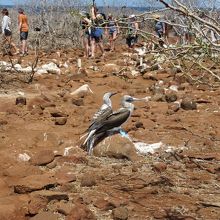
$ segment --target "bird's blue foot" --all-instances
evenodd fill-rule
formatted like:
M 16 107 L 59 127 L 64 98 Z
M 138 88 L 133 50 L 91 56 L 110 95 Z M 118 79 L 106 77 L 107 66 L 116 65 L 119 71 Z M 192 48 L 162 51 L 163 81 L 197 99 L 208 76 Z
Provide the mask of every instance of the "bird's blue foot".
M 123 129 L 119 129 L 121 130 L 119 131 L 122 137 L 127 138 L 129 138 L 128 132 L 127 134 Z

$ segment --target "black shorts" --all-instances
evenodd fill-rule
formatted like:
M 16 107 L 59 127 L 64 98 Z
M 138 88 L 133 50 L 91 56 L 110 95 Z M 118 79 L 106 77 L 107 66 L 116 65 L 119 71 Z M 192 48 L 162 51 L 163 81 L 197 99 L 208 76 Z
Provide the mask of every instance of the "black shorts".
M 12 32 L 10 30 L 6 29 L 4 29 L 4 35 L 7 36 L 11 36 L 12 34 Z
M 28 32 L 20 32 L 20 40 L 22 41 L 23 40 L 27 40 L 28 36 Z

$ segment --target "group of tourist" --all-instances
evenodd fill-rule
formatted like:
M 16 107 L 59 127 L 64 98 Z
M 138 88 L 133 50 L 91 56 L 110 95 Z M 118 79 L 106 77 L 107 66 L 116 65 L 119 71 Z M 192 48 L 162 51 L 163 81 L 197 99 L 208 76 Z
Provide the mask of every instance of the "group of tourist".
M 123 17 L 120 21 L 122 24 L 120 29 L 117 19 L 111 14 L 106 15 L 98 11 L 97 7 L 92 6 L 89 14 L 84 11 L 80 12 L 80 28 L 81 26 L 80 36 L 84 50 L 84 57 L 89 58 L 89 57 L 94 58 L 96 53 L 96 46 L 101 50 L 101 56 L 105 56 L 105 52 L 103 43 L 103 39 L 107 38 L 109 42 L 110 51 L 115 51 L 115 41 L 120 33 L 121 32 L 126 32 L 125 36 L 126 42 L 129 48 L 134 47 L 138 40 L 139 24 L 135 15 L 131 15 L 127 17 Z M 19 54 L 22 56 L 26 56 L 28 53 L 27 41 L 28 35 L 28 22 L 27 17 L 22 9 L 17 10 L 19 14 L 18 19 L 18 29 L 19 29 L 21 45 L 19 50 L 12 40 L 11 19 L 8 11 L 5 7 L 2 11 L 3 18 L 2 21 L 2 30 L 4 45 L 8 44 L 14 50 L 14 54 Z M 160 21 L 160 17 L 157 16 L 155 19 L 155 31 L 158 37 L 162 38 L 165 32 L 165 27 L 164 23 Z
M 80 14 L 81 18 L 81 32 L 80 36 L 82 40 L 82 42 L 84 46 L 84 56 L 88 58 L 89 57 L 95 58 L 95 53 L 96 45 L 99 47 L 102 55 L 103 57 L 105 53 L 104 51 L 103 40 L 103 35 L 104 35 L 108 36 L 110 44 L 110 51 L 114 51 L 115 47 L 114 43 L 117 37 L 117 36 L 120 32 L 119 26 L 118 25 L 112 14 L 109 14 L 107 18 L 106 18 L 105 14 L 99 13 L 97 8 L 92 6 L 90 14 L 86 12 L 82 11 Z
M 100 49 L 101 55 L 104 56 L 105 52 L 103 44 L 103 37 L 107 38 L 109 41 L 110 51 L 115 51 L 115 41 L 120 33 L 119 25 L 117 21 L 111 13 L 106 17 L 104 13 L 99 13 L 97 7 L 93 6 L 90 13 L 84 12 L 84 11 L 80 13 L 81 19 L 81 37 L 84 48 L 84 56 L 88 58 L 88 57 L 95 58 L 95 49 L 97 45 Z M 127 32 L 126 41 L 127 44 L 131 49 L 137 41 L 138 37 L 138 23 L 135 15 L 131 15 L 127 18 L 125 18 L 125 23 L 127 23 Z
M 28 35 L 28 22 L 27 17 L 24 12 L 24 10 L 20 8 L 18 11 L 19 15 L 18 16 L 18 27 L 20 35 L 20 39 L 21 43 L 20 49 L 18 49 L 14 42 L 12 40 L 11 20 L 11 18 L 9 17 L 9 13 L 7 9 L 5 7 L 2 11 L 3 18 L 2 21 L 2 29 L 3 41 L 4 45 L 10 45 L 14 51 L 14 54 L 19 54 L 22 56 L 26 56 L 28 53 L 27 41 Z

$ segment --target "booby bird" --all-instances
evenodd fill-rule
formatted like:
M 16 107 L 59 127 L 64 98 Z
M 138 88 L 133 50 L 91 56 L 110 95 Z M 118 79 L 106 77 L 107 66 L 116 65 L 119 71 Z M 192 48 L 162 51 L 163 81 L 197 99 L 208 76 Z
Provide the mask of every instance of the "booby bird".
M 95 133 L 96 129 L 100 126 L 100 122 L 104 120 L 113 112 L 112 107 L 112 103 L 110 98 L 114 95 L 118 93 L 114 92 L 108 92 L 103 95 L 103 104 L 99 110 L 94 114 L 90 126 L 89 124 L 89 128 L 85 131 L 87 132 L 86 134 L 87 136 L 83 144 L 83 146 L 85 146 L 89 138 Z M 85 136 L 84 134 L 83 138 Z
M 121 125 L 122 125 L 128 120 L 132 113 L 134 109 L 134 104 L 131 102 L 145 100 L 145 98 L 135 98 L 128 95 L 124 95 L 121 102 L 122 108 L 112 113 L 104 119 L 99 122 L 98 127 L 94 126 L 94 131 L 92 135 L 88 138 L 87 143 L 87 149 L 89 153 L 90 154 L 93 148 L 94 143 L 97 142 L 104 137 L 109 135 L 112 133 L 116 133 L 121 132 Z

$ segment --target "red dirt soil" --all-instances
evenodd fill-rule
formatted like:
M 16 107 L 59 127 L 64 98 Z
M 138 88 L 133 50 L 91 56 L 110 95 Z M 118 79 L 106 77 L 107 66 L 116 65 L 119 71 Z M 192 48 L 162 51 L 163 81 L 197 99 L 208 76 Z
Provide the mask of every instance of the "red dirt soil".
M 84 150 L 78 147 L 80 137 L 86 129 L 92 116 L 102 103 L 103 93 L 109 91 L 118 91 L 117 95 L 112 98 L 113 108 L 117 110 L 122 95 L 127 94 L 137 97 L 154 96 L 149 88 L 157 82 L 153 79 L 145 79 L 141 76 L 135 77 L 119 77 L 115 74 L 109 74 L 102 69 L 106 63 L 116 64 L 121 68 L 125 67 L 123 54 L 127 49 L 123 46 L 117 48 L 116 52 L 107 52 L 106 57 L 92 60 L 83 58 L 81 50 L 77 49 L 73 50 L 61 51 L 61 58 L 55 53 L 48 54 L 41 53 L 38 66 L 55 60 L 59 62 L 69 61 L 69 69 L 61 68 L 62 75 L 50 74 L 36 75 L 31 85 L 17 82 L 3 86 L 0 97 L 0 219 L 14 220 L 31 219 L 72 219 L 125 219 L 134 220 L 155 219 L 190 220 L 194 219 L 209 220 L 215 220 L 220 219 L 220 114 L 219 103 L 220 88 L 212 89 L 208 87 L 194 86 L 186 82 L 182 84 L 175 80 L 170 71 L 158 72 L 156 80 L 163 80 L 166 86 L 176 84 L 183 87 L 177 93 L 178 99 L 190 98 L 197 103 L 197 110 L 187 110 L 181 108 L 177 111 L 172 110 L 173 103 L 153 99 L 147 102 L 135 103 L 136 109 L 124 128 L 131 137 L 147 143 L 161 142 L 167 145 L 173 146 L 174 150 L 170 153 L 160 149 L 155 153 L 142 156 L 134 161 L 104 157 L 88 156 Z M 69 93 L 87 83 L 93 92 L 82 96 L 73 98 Z M 16 105 L 15 102 L 19 91 L 24 93 L 27 105 Z M 21 59 L 22 66 L 26 65 L 33 60 L 35 55 L 31 54 Z M 78 56 L 82 58 L 83 70 L 78 75 L 76 65 Z M 18 158 L 25 153 L 30 156 L 30 160 L 25 162 Z M 72 147 L 68 156 L 62 155 L 66 147 Z M 57 125 L 55 120 L 66 120 L 65 125 Z M 53 112 L 61 114 L 61 119 L 51 117 Z M 7 56 L 0 59 L 8 61 Z M 94 67 L 99 68 L 95 72 Z

